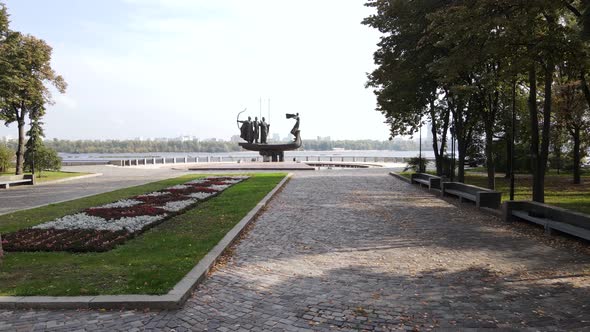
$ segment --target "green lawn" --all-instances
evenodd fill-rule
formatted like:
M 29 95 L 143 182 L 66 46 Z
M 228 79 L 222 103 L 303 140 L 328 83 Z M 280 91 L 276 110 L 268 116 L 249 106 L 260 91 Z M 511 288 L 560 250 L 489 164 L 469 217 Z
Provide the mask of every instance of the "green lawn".
M 0 295 L 37 295 L 62 296 L 110 294 L 165 294 L 192 269 L 206 253 L 269 192 L 285 177 L 284 173 L 255 174 L 249 179 L 228 189 L 218 196 L 145 232 L 140 236 L 109 252 L 76 254 L 63 252 L 7 253 L 0 267 Z M 181 177 L 120 190 L 68 202 L 0 216 L 0 232 L 8 232 L 28 227 L 90 207 L 103 204 L 134 195 L 145 193 L 182 183 L 201 176 L 188 175 Z
M 91 174 L 92 173 L 73 172 L 51 171 L 43 171 L 39 177 L 38 173 L 35 174 L 36 182 L 39 183 L 57 180 L 67 178 L 85 175 Z M 8 172 L 0 172 L 0 176 L 9 175 L 14 175 L 15 171 L 13 169 Z M 24 174 L 31 174 L 30 172 Z
M 546 176 L 545 189 L 545 203 L 568 209 L 590 214 L 590 175 L 586 175 L 582 177 L 582 184 L 578 185 L 572 184 L 572 174 L 556 174 L 550 173 Z M 532 177 L 528 175 L 517 175 L 515 181 L 515 200 L 532 200 Z M 509 195 L 510 181 L 502 176 L 496 178 L 496 190 L 502 192 L 502 201 L 509 200 Z M 481 173 L 477 174 L 472 174 L 467 173 L 465 183 L 483 187 L 487 187 L 487 176 Z M 399 173 L 406 177 L 410 177 L 411 172 Z

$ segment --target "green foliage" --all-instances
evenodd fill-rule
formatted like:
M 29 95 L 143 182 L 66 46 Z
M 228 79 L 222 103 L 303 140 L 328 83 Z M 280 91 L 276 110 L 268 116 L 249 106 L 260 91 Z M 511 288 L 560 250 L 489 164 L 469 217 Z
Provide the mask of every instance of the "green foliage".
M 511 117 L 512 103 L 516 104 L 517 122 L 528 121 L 528 128 L 517 131 L 516 141 L 528 145 L 535 190 L 534 200 L 543 201 L 543 180 L 549 153 L 551 126 L 553 119 L 553 91 L 558 76 L 569 82 L 580 80 L 579 88 L 584 92 L 586 103 L 590 106 L 590 90 L 586 82 L 587 73 L 590 69 L 590 44 L 581 39 L 580 30 L 588 13 L 589 1 L 563 1 L 541 0 L 520 1 L 506 0 L 409 1 L 401 0 L 369 0 L 366 5 L 375 9 L 376 13 L 366 18 L 362 23 L 377 29 L 383 34 L 374 57 L 377 68 L 368 75 L 367 86 L 374 89 L 377 99 L 377 110 L 383 113 L 391 129 L 392 136 L 409 134 L 416 130 L 425 114 L 444 140 L 445 114 L 450 113 L 458 147 L 458 180 L 464 179 L 463 162 L 475 149 L 485 153 L 488 168 L 489 188 L 494 186 L 494 167 L 497 156 L 494 141 L 499 138 L 512 139 Z M 439 174 L 445 150 L 437 152 L 437 170 Z M 525 108 L 520 102 L 528 97 L 530 102 Z
M 0 101 L 0 118 L 7 124 L 16 122 L 18 126 L 19 138 L 17 153 L 16 174 L 22 174 L 24 163 L 25 144 L 24 139 L 25 123 L 28 115 L 33 119 L 39 119 L 44 115 L 45 105 L 54 103 L 48 86 L 52 86 L 60 93 L 64 93 L 67 86 L 65 80 L 52 69 L 51 62 L 52 48 L 44 41 L 33 36 L 10 30 L 8 26 L 8 16 L 6 8 L 3 4 L 0 13 L 0 59 Z
M 3 173 L 8 171 L 8 170 L 12 165 L 14 158 L 15 154 L 14 151 L 3 145 L 0 145 L 0 173 Z
M 415 172 L 418 172 L 423 173 L 425 170 L 428 162 L 425 157 L 421 158 L 417 156 L 418 157 L 413 157 L 409 159 L 405 168 L 404 171 L 411 170 Z
M 31 150 L 27 150 L 27 153 L 25 155 L 25 159 L 27 168 L 30 172 L 33 159 L 34 157 L 35 172 L 41 177 L 43 171 L 60 171 L 62 163 L 61 159 L 56 151 L 43 145 L 39 145 L 32 153 Z

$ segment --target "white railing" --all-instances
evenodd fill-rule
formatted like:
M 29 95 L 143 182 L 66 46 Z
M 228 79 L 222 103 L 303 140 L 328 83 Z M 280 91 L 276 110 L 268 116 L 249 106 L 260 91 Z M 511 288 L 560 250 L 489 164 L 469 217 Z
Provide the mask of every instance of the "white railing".
M 132 166 L 155 165 L 178 164 L 234 162 L 248 163 L 249 162 L 262 162 L 262 156 L 253 157 L 237 156 L 200 156 L 198 157 L 169 157 L 147 158 L 136 158 L 116 160 L 109 161 L 109 164 L 119 166 Z M 286 161 L 311 162 L 328 162 L 337 163 L 341 162 L 362 163 L 407 163 L 411 157 L 391 157 L 369 156 L 330 156 L 311 155 L 307 156 L 301 156 L 285 157 Z M 429 161 L 434 161 L 434 158 L 425 158 Z

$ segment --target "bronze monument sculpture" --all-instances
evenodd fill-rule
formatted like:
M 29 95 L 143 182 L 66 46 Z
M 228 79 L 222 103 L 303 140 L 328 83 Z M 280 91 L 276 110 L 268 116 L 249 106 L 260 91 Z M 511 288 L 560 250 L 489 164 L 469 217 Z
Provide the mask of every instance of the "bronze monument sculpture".
M 253 122 L 249 116 L 247 120 L 243 121 L 239 120 L 239 115 L 246 111 L 244 110 L 238 114 L 237 121 L 241 133 L 240 137 L 246 141 L 238 144 L 243 148 L 247 150 L 259 152 L 265 162 L 271 161 L 274 162 L 284 162 L 284 151 L 295 150 L 299 148 L 302 144 L 300 135 L 299 126 L 300 122 L 299 113 L 295 114 L 286 114 L 286 119 L 295 119 L 296 122 L 290 133 L 294 136 L 294 141 L 290 143 L 278 144 L 268 144 L 267 142 L 270 125 L 263 116 L 259 122 L 257 116 Z M 241 128 L 239 125 L 241 123 Z

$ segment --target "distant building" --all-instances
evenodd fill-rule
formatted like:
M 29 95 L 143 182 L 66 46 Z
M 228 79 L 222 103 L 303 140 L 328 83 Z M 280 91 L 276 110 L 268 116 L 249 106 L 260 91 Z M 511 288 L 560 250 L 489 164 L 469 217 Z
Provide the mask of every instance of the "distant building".
M 10 136 L 3 136 L 1 139 L 2 142 L 6 143 L 12 141 L 12 137 Z
M 198 139 L 194 136 L 190 135 L 184 135 L 179 137 L 176 139 L 182 142 L 192 141 Z
M 281 141 L 280 135 L 276 133 L 275 132 L 272 136 L 272 141 L 278 142 Z
M 331 136 L 321 137 L 322 136 L 317 136 L 317 141 L 331 141 Z
M 241 142 L 242 140 L 240 136 L 241 135 L 233 135 L 230 140 L 232 142 Z

